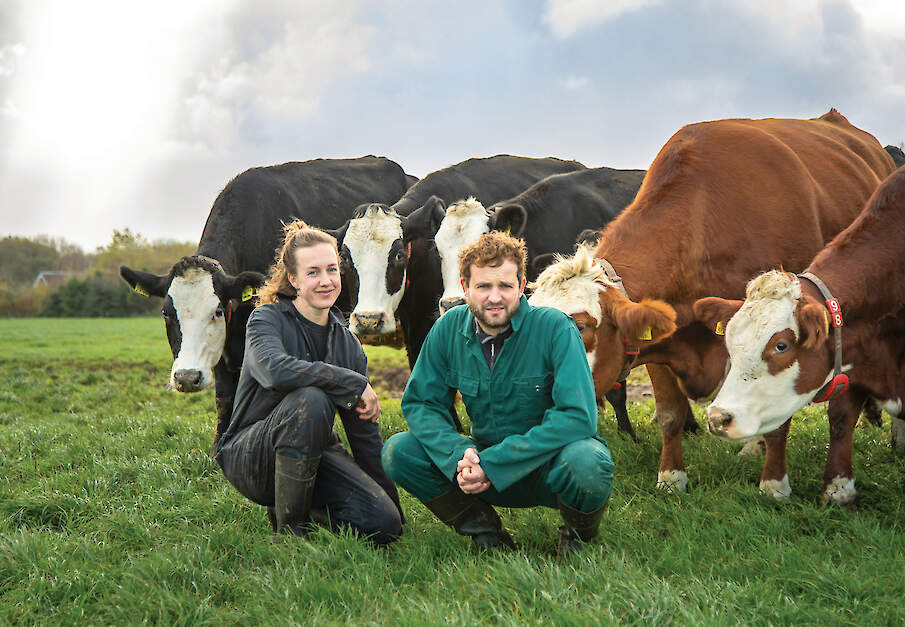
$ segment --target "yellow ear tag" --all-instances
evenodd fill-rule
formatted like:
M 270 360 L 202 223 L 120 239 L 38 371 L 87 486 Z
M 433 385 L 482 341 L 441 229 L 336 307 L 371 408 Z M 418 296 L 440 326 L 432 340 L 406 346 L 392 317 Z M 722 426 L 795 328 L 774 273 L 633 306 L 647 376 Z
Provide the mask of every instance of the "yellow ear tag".
M 830 326 L 828 314 L 826 310 L 823 310 L 824 317 L 825 321 L 825 331 L 828 336 Z
M 723 336 L 724 334 L 725 336 L 725 324 L 723 321 L 719 321 L 716 323 L 715 330 L 715 334 Z
M 646 327 L 642 332 L 639 338 L 640 340 L 644 340 L 648 341 L 652 340 L 652 330 L 650 327 Z
M 136 284 L 133 289 L 136 293 L 145 297 L 150 297 L 150 294 L 143 288 L 140 285 Z
M 507 236 L 508 235 L 511 235 L 511 225 L 508 225 L 505 232 Z
M 242 302 L 247 301 L 253 297 L 254 293 L 252 286 L 246 286 L 242 292 L 241 298 Z

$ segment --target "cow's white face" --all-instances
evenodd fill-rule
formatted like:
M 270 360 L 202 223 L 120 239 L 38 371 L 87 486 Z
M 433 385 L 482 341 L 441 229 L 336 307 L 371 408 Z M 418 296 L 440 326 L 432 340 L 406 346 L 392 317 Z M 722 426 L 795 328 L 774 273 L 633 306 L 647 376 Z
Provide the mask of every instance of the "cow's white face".
M 801 297 L 801 288 L 797 279 L 785 273 L 774 271 L 763 274 L 748 284 L 746 301 L 726 326 L 726 342 L 730 362 L 729 371 L 721 388 L 708 409 L 708 426 L 712 434 L 732 439 L 746 438 L 775 430 L 812 399 L 820 387 L 798 392 L 797 387 L 802 367 L 794 356 L 800 331 L 795 312 Z
M 559 309 L 573 318 L 582 336 L 590 369 L 593 374 L 595 365 L 596 328 L 602 319 L 602 309 L 600 301 L 600 293 L 612 285 L 603 278 L 603 269 L 595 262 L 592 251 L 582 246 L 574 257 L 562 258 L 546 268 L 539 276 L 534 286 L 533 292 L 527 301 L 533 306 L 545 306 Z
M 171 372 L 170 385 L 175 389 L 188 392 L 200 390 L 213 383 L 213 368 L 221 358 L 226 338 L 226 321 L 220 300 L 215 292 L 211 273 L 199 268 L 193 268 L 186 271 L 184 275 L 174 277 L 167 292 L 175 313 L 164 310 L 169 319 L 175 314 L 175 320 L 167 319 L 168 334 L 175 332 L 180 339 Z M 169 328 L 175 324 L 175 329 Z
M 343 241 L 359 279 L 359 292 L 356 306 L 350 317 L 350 331 L 360 335 L 386 334 L 395 332 L 395 312 L 404 294 L 407 255 L 402 239 L 402 225 L 400 217 L 394 213 L 368 207 L 363 216 L 350 221 Z
M 441 316 L 451 307 L 464 302 L 464 293 L 462 289 L 458 266 L 459 254 L 463 249 L 477 241 L 480 235 L 489 231 L 489 217 L 482 204 L 472 197 L 464 201 L 457 202 L 449 206 L 434 238 L 441 261 L 441 268 L 443 283 L 443 293 L 438 304 Z

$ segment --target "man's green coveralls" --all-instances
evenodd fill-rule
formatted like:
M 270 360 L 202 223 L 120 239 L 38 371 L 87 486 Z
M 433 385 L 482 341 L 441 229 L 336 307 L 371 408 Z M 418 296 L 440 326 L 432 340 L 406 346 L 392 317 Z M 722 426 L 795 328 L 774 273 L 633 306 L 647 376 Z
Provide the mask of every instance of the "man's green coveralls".
M 580 335 L 569 317 L 556 309 L 530 306 L 523 295 L 511 320 L 512 333 L 502 344 L 491 372 L 475 332 L 475 318 L 466 306 L 453 308 L 435 323 L 423 346 L 402 399 L 402 410 L 411 431 L 395 434 L 385 445 L 382 457 L 384 468 L 393 480 L 422 501 L 429 501 L 451 491 L 458 465 L 468 447 L 479 450 L 480 464 L 492 486 L 476 496 L 486 503 L 508 507 L 557 506 L 557 500 L 580 512 L 592 512 L 604 506 L 611 492 L 613 463 L 606 442 L 596 434 L 597 410 L 592 379 Z M 461 394 L 472 425 L 471 438 L 457 432 L 448 412 L 457 389 Z

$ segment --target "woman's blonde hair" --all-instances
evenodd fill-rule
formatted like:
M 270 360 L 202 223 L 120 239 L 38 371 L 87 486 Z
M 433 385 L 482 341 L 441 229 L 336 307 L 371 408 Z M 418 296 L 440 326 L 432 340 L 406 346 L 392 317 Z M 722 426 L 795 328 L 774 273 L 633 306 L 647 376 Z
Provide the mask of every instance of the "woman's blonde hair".
M 317 228 L 308 226 L 304 221 L 297 219 L 283 225 L 284 236 L 282 245 L 275 250 L 275 263 L 270 268 L 267 279 L 264 284 L 257 292 L 256 305 L 275 303 L 279 294 L 289 298 L 296 298 L 297 290 L 289 283 L 288 273 L 297 274 L 295 253 L 297 249 L 310 247 L 320 244 L 329 244 L 338 252 L 336 239 L 331 235 Z

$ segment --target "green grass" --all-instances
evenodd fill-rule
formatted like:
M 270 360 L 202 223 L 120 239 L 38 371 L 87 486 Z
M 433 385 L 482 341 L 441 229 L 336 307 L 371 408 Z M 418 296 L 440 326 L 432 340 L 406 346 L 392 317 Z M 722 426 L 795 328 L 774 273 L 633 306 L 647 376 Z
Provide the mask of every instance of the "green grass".
M 208 454 L 215 421 L 212 391 L 183 396 L 164 389 L 171 361 L 159 319 L 121 320 L 0 320 L 0 623 L 105 624 L 341 623 L 370 624 L 498 623 L 771 624 L 901 624 L 905 619 L 901 593 L 905 586 L 902 460 L 891 451 L 886 432 L 870 427 L 857 429 L 854 458 L 861 510 L 847 511 L 818 505 L 827 438 L 824 407 L 811 408 L 795 419 L 789 449 L 792 501 L 780 505 L 756 490 L 762 459 L 739 459 L 736 447 L 703 435 L 686 438 L 686 461 L 692 489 L 682 496 L 655 490 L 660 440 L 650 400 L 629 407 L 639 438 L 637 445 L 617 434 L 610 410 L 601 415 L 600 432 L 609 441 L 617 466 L 614 491 L 599 539 L 561 566 L 553 560 L 557 514 L 549 509 L 501 511 L 521 549 L 507 555 L 479 555 L 405 493 L 402 498 L 409 520 L 401 541 L 380 551 L 351 538 L 320 531 L 307 541 L 288 538 L 273 545 L 264 512 L 231 489 Z M 384 435 L 405 429 L 396 395 L 382 398 Z M 368 347 L 372 368 L 398 368 L 406 364 L 402 353 L 383 347 Z

